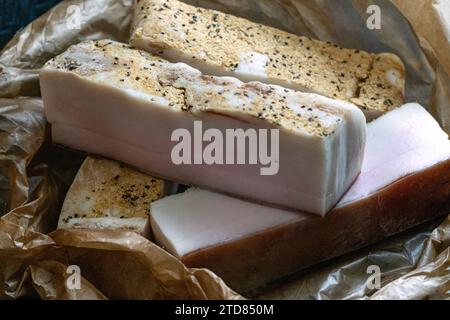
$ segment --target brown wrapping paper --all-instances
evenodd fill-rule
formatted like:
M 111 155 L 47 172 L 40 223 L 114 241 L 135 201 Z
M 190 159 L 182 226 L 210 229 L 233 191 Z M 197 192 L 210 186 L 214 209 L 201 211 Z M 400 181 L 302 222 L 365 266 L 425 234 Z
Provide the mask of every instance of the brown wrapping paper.
M 49 260 L 45 261 L 38 261 L 35 265 L 31 265 L 25 277 L 31 277 L 34 289 L 36 290 L 41 298 L 47 300 L 57 299 L 72 300 L 103 300 L 108 299 L 88 281 L 83 278 L 80 281 L 80 290 L 70 290 L 66 284 L 70 279 L 67 270 L 68 266 L 53 260 Z
M 0 298 L 80 299 L 242 299 L 210 271 L 202 269 L 188 269 L 178 260 L 148 240 L 134 233 L 122 231 L 54 230 L 63 199 L 84 156 L 53 146 L 48 135 L 39 93 L 38 70 L 46 61 L 81 40 L 109 38 L 126 42 L 129 36 L 132 0 L 66 0 L 19 32 L 0 54 L 0 217 Z M 450 62 L 448 53 L 450 46 L 450 5 L 447 1 L 415 0 L 378 0 L 312 1 L 292 0 L 233 0 L 195 1 L 191 3 L 232 13 L 296 33 L 334 42 L 344 46 L 378 52 L 389 51 L 401 56 L 407 67 L 406 101 L 418 101 L 429 109 L 446 130 L 450 133 Z M 254 292 L 242 293 L 247 297 L 261 298 L 324 299 L 437 299 L 450 297 L 450 217 L 443 222 L 435 221 L 384 241 L 375 245 L 313 267 Z M 366 29 L 367 8 L 371 3 L 381 7 L 382 30 Z M 367 267 L 376 264 L 381 270 L 381 289 L 369 289 Z M 69 289 L 70 266 L 80 267 L 80 289 Z M 72 21 L 78 12 L 80 19 L 76 28 L 68 27 L 67 21 Z

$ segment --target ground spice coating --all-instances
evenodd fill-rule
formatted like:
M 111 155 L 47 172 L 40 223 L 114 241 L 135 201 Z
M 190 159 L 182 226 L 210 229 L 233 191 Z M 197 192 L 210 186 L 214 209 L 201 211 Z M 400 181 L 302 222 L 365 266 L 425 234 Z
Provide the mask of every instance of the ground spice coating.
M 147 175 L 127 166 L 114 161 L 95 157 L 88 157 L 81 167 L 67 196 L 62 211 L 61 221 L 66 224 L 75 218 L 99 218 L 108 217 L 124 219 L 133 218 L 147 218 L 150 214 L 150 204 L 155 201 L 161 198 L 164 188 L 164 181 Z
M 332 135 L 345 117 L 346 110 L 354 108 L 351 104 L 336 102 L 313 94 L 303 93 L 273 85 L 269 85 L 257 82 L 244 83 L 232 77 L 216 77 L 202 75 L 199 71 L 181 63 L 173 64 L 145 52 L 120 43 L 106 40 L 84 42 L 71 47 L 64 53 L 48 62 L 43 69 L 68 72 L 96 82 L 116 87 L 136 97 L 142 98 L 160 106 L 170 108 L 175 111 L 195 113 L 206 112 L 225 113 L 234 115 L 238 118 L 247 117 L 268 122 L 271 126 L 300 134 L 318 137 L 326 137 Z
M 131 43 L 136 44 L 145 42 L 153 53 L 164 55 L 165 50 L 174 50 L 187 56 L 191 59 L 228 72 L 239 72 L 250 73 L 259 79 L 264 78 L 264 82 L 281 84 L 288 87 L 319 93 L 334 98 L 352 102 L 364 110 L 378 111 L 382 113 L 398 107 L 404 103 L 404 67 L 400 59 L 392 54 L 373 54 L 359 50 L 345 49 L 328 42 L 324 42 L 300 36 L 217 11 L 192 6 L 176 0 L 136 0 L 135 5 L 135 15 Z

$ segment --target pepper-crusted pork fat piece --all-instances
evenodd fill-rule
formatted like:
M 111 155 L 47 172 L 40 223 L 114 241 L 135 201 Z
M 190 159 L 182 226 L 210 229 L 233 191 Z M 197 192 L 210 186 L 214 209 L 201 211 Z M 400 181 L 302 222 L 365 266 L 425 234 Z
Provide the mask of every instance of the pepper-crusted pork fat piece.
M 257 81 L 279 85 L 296 90 L 317 93 L 333 98 L 349 101 L 361 108 L 369 121 L 403 104 L 405 73 L 402 61 L 396 56 L 390 53 L 374 54 L 362 51 L 342 48 L 332 44 L 296 35 L 217 11 L 192 6 L 176 0 L 141 0 L 135 2 L 134 25 L 130 43 L 134 46 L 157 54 L 170 61 L 187 63 L 207 74 L 222 76 L 233 76 L 245 81 Z
M 148 237 L 150 233 L 149 222 L 149 209 L 152 202 L 159 199 L 164 195 L 166 183 L 162 180 L 152 177 L 120 163 L 106 159 L 88 156 L 80 168 L 66 196 L 59 219 L 58 228 L 63 229 L 75 228 L 94 229 L 129 230 L 137 232 Z
M 360 170 L 365 142 L 365 117 L 355 105 L 308 93 L 302 93 L 276 86 L 254 82 L 244 83 L 234 78 L 205 76 L 198 71 L 184 64 L 173 64 L 145 52 L 132 49 L 126 45 L 106 40 L 82 43 L 71 47 L 64 53 L 48 62 L 41 71 L 40 80 L 46 116 L 52 127 L 54 142 L 128 163 L 157 176 L 262 202 L 323 215 L 335 204 L 355 179 Z M 240 129 L 264 130 L 279 129 L 279 138 L 268 146 L 268 151 L 278 141 L 279 156 L 273 158 L 271 165 L 275 170 L 272 175 L 262 175 L 262 169 L 267 169 L 268 165 L 240 164 L 223 164 L 208 165 L 204 162 L 195 165 L 185 164 L 178 165 L 173 161 L 172 152 L 178 143 L 170 140 L 176 130 L 185 129 L 193 139 L 198 135 L 194 130 L 194 121 L 202 121 L 203 130 L 216 129 L 226 138 L 229 130 Z M 267 142 L 267 138 L 260 134 L 257 143 Z M 252 152 L 248 145 L 244 152 Z
M 157 242 L 190 267 L 203 267 L 212 270 L 234 289 L 240 291 L 266 284 L 278 278 L 321 261 L 355 250 L 388 236 L 448 213 L 450 208 L 450 143 L 447 135 L 426 110 L 416 104 L 408 104 L 381 117 L 368 125 L 368 137 L 365 157 L 361 174 L 337 206 L 324 217 L 319 217 L 267 207 L 201 189 L 194 189 L 154 202 L 151 206 L 151 224 Z

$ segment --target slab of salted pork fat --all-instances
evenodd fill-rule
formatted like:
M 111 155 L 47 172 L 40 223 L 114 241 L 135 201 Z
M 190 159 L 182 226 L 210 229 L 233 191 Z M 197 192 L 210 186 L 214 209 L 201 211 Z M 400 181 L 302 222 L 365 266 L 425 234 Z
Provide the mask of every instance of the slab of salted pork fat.
M 135 231 L 146 237 L 150 236 L 151 232 L 148 221 L 150 204 L 164 195 L 169 185 L 162 180 L 152 177 L 120 163 L 106 159 L 88 156 L 80 168 L 66 196 L 58 222 L 58 229 L 68 229 L 72 228 L 93 229 L 128 230 Z
M 354 103 L 363 110 L 369 121 L 388 111 L 400 106 L 404 103 L 403 95 L 405 82 L 405 73 L 403 63 L 396 55 L 388 53 L 374 54 L 358 50 L 342 48 L 336 45 L 296 35 L 218 11 L 196 7 L 177 0 L 140 0 L 135 3 L 135 9 L 132 36 L 130 42 L 134 47 L 155 53 L 170 61 L 185 62 L 206 74 L 224 76 L 233 76 L 245 81 L 259 81 L 283 86 L 302 91 L 313 92 Z
M 53 142 L 128 163 L 149 173 L 174 181 L 204 187 L 243 198 L 322 215 L 335 205 L 360 172 L 366 136 L 364 114 L 354 105 L 313 94 L 299 92 L 256 82 L 244 83 L 234 78 L 222 78 L 202 75 L 199 71 L 184 64 L 173 64 L 142 51 L 134 50 L 123 44 L 106 40 L 81 43 L 71 47 L 64 53 L 48 62 L 41 71 L 40 82 L 46 116 L 52 127 Z M 172 134 L 182 128 L 188 131 L 191 137 L 199 136 L 194 127 L 195 120 L 200 120 L 204 130 L 212 128 L 226 136 L 229 129 L 279 129 L 279 159 L 275 158 L 272 164 L 277 170 L 274 175 L 262 175 L 263 170 L 272 168 L 251 164 L 217 164 L 176 165 L 172 158 L 172 152 L 179 142 L 172 142 Z
M 418 104 L 408 104 L 381 117 L 368 125 L 368 137 L 365 158 L 360 176 L 338 205 L 324 218 L 271 208 L 200 189 L 194 189 L 154 202 L 151 207 L 151 224 L 157 242 L 184 262 L 188 267 L 206 267 L 222 277 L 229 286 L 240 291 L 259 286 L 313 264 L 362 247 L 388 236 L 444 214 L 450 209 L 450 142 L 435 120 Z

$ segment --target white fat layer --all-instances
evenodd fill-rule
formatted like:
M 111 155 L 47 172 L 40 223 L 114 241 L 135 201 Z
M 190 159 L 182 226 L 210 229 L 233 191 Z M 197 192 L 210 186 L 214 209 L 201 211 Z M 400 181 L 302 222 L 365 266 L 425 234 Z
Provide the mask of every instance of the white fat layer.
M 68 108 L 63 112 L 46 104 L 46 110 L 53 120 L 53 139 L 62 144 L 78 149 L 120 160 L 152 173 L 189 184 L 204 186 L 260 201 L 264 201 L 323 215 L 335 204 L 351 182 L 346 181 L 344 186 L 335 186 L 335 170 L 353 180 L 359 170 L 360 165 L 346 167 L 347 160 L 327 155 L 337 149 L 330 148 L 331 143 L 342 146 L 336 150 L 348 154 L 353 160 L 355 152 L 349 148 L 361 149 L 359 141 L 352 140 L 343 145 L 333 140 L 325 140 L 325 147 L 318 138 L 310 140 L 292 135 L 281 135 L 280 165 L 280 173 L 268 179 L 258 175 L 260 166 L 246 167 L 232 166 L 199 168 L 195 167 L 172 167 L 168 140 L 172 131 L 192 120 L 181 113 L 166 113 L 164 108 L 143 107 L 156 103 L 147 104 L 141 103 L 142 99 L 133 99 L 130 95 L 112 91 L 100 97 L 96 96 L 96 87 L 86 86 L 78 91 L 76 98 L 74 93 L 73 99 L 78 99 L 83 108 Z M 224 132 L 228 128 L 248 126 L 231 118 L 225 117 L 218 118 L 206 113 L 202 117 L 205 127 L 219 128 Z M 128 144 L 150 152 L 154 149 L 158 155 L 152 154 L 142 159 L 138 159 L 138 151 L 124 149 Z M 73 128 L 71 135 L 55 129 L 65 123 Z M 82 128 L 96 132 L 96 137 L 83 138 L 81 134 Z M 64 87 L 65 83 L 60 85 L 55 83 L 47 84 L 53 88 L 57 86 Z M 99 99 L 100 104 L 95 103 L 95 108 L 91 107 L 93 99 Z M 100 137 L 110 137 L 112 142 L 102 141 Z M 209 174 L 219 178 L 212 180 L 205 178 Z M 149 140 L 148 133 L 150 129 L 155 132 Z M 155 163 L 155 156 L 165 158 Z M 359 136 L 359 132 L 351 137 Z M 205 176 L 204 169 L 209 172 Z M 133 109 L 133 105 L 140 106 Z M 292 176 L 292 169 L 296 174 Z M 362 159 L 360 154 L 357 159 Z
M 187 184 L 203 186 L 255 200 L 323 215 L 335 204 L 356 177 L 359 171 L 365 137 L 365 119 L 360 110 L 353 106 L 314 95 L 297 92 L 279 87 L 254 83 L 249 86 L 234 78 L 201 76 L 200 72 L 183 63 L 155 62 L 158 66 L 153 70 L 149 63 L 149 77 L 157 78 L 158 84 L 184 88 L 186 104 L 193 106 L 192 113 L 175 112 L 170 108 L 156 108 L 152 106 L 167 104 L 167 100 L 147 94 L 145 90 L 133 87 L 133 81 L 126 81 L 121 87 L 119 73 L 116 67 L 104 68 L 109 60 L 114 61 L 113 56 L 105 56 L 105 62 L 97 63 L 83 71 L 91 71 L 92 67 L 98 67 L 102 70 L 116 70 L 118 74 L 109 76 L 105 73 L 97 76 L 102 81 L 91 78 L 92 72 L 80 73 L 79 77 L 73 77 L 71 71 L 52 73 L 45 69 L 41 74 L 41 84 L 46 114 L 53 126 L 54 140 L 74 148 L 120 160 L 144 170 L 169 179 L 178 179 Z M 317 106 L 312 115 L 321 126 L 334 122 L 335 134 L 327 136 L 312 136 L 299 125 L 298 132 L 282 129 L 280 136 L 280 173 L 269 178 L 260 176 L 260 166 L 238 166 L 208 167 L 208 172 L 217 178 L 212 180 L 201 177 L 198 167 L 175 167 L 171 160 L 170 137 L 174 130 L 181 128 L 192 128 L 194 119 L 201 118 L 204 122 L 204 128 L 218 128 L 223 131 L 232 128 L 255 128 L 255 121 L 262 129 L 269 126 L 241 106 L 255 102 L 255 98 L 263 99 L 259 89 L 277 92 L 290 100 L 289 107 L 303 114 L 301 103 L 307 108 Z M 126 144 L 146 153 L 147 159 L 137 159 L 138 151 L 125 152 Z M 217 105 L 206 109 L 219 112 L 204 112 L 206 99 L 217 99 Z M 80 138 L 82 129 L 93 134 L 99 141 Z M 61 108 L 59 102 L 62 98 L 70 102 L 65 108 Z M 231 112 L 233 117 L 224 117 L 216 113 L 225 112 Z M 70 137 L 66 132 L 64 124 L 74 133 Z M 146 64 L 143 58 L 135 57 L 137 63 Z M 65 87 L 77 88 L 68 93 L 64 91 Z M 101 138 L 111 139 L 114 143 L 106 143 Z M 224 99 L 216 94 L 219 90 L 223 92 Z M 156 156 L 160 161 L 155 164 Z M 262 86 L 253 90 L 253 86 Z M 344 120 L 337 125 L 339 119 Z
M 302 215 L 259 205 L 205 190 L 197 189 L 190 189 L 184 193 L 154 202 L 151 207 L 152 226 L 158 241 L 164 246 L 175 250 L 174 254 L 181 258 L 185 255 L 202 248 L 215 245 L 246 236 L 273 226 L 288 223 L 299 219 Z
M 440 127 L 436 121 L 424 108 L 417 104 L 413 103 L 405 105 L 382 116 L 368 125 L 367 132 L 367 140 L 364 159 L 360 175 L 353 185 L 340 202 L 339 206 L 346 204 L 370 195 L 393 182 L 407 175 L 427 168 L 450 157 L 450 142 L 447 135 Z
M 192 189 L 183 194 L 173 196 L 154 202 L 151 207 L 151 222 L 157 241 L 180 258 L 198 250 L 237 240 L 279 226 L 308 218 L 307 215 L 277 209 L 198 189 Z M 408 104 L 379 118 L 368 126 L 368 140 L 362 174 L 337 206 L 342 207 L 355 201 L 361 200 L 407 175 L 424 170 L 435 164 L 450 158 L 450 143 L 447 136 L 427 111 L 417 104 Z
M 287 170 L 288 174 L 275 175 L 273 180 L 253 175 L 250 179 L 247 171 L 251 169 L 236 170 L 230 170 L 226 167 L 214 168 L 210 166 L 202 166 L 201 173 L 192 166 L 188 167 L 183 167 L 171 165 L 170 157 L 161 157 L 161 150 L 157 148 L 142 148 L 136 145 L 136 139 L 122 141 L 122 137 L 109 137 L 82 129 L 61 124 L 53 124 L 52 129 L 53 140 L 57 143 L 63 143 L 74 149 L 78 149 L 97 154 L 131 164 L 148 172 L 163 172 L 167 178 L 182 181 L 192 185 L 207 186 L 233 194 L 242 195 L 247 198 L 257 199 L 270 203 L 277 203 L 282 198 L 281 206 L 296 207 L 298 202 L 303 206 L 325 213 L 327 210 L 325 206 L 335 202 L 336 197 L 335 193 L 323 197 L 315 190 L 322 190 L 322 177 L 326 172 L 317 170 L 322 166 L 323 159 L 316 156 L 312 157 L 315 161 L 312 166 L 308 166 L 309 171 L 299 179 L 297 175 L 292 175 L 292 170 Z M 307 165 L 298 164 L 297 156 L 286 153 L 284 163 L 295 161 L 291 164 L 283 164 L 290 168 L 304 167 Z M 202 177 L 215 176 L 214 184 L 210 183 Z M 155 127 L 164 122 L 157 121 Z M 297 150 L 295 146 L 289 149 Z M 142 140 L 148 142 L 148 139 Z
M 255 52 L 247 52 L 240 57 L 240 61 L 235 71 L 236 73 L 241 74 L 254 75 L 262 77 L 267 77 L 266 66 L 269 61 L 269 56 Z

